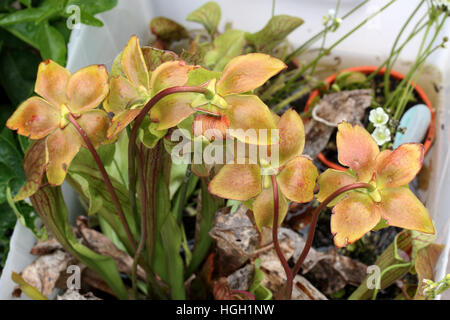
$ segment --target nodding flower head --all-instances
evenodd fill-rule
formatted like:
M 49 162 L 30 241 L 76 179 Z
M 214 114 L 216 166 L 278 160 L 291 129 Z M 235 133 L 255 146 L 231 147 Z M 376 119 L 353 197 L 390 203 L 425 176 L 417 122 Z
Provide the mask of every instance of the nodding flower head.
M 320 175 L 318 181 L 320 188 L 317 198 L 321 203 L 340 188 L 359 182 L 367 183 L 373 186 L 370 190 L 362 189 L 356 189 L 344 193 L 329 203 L 333 210 L 331 221 L 331 228 L 336 246 L 342 247 L 354 242 L 382 222 L 390 226 L 395 226 L 427 233 L 435 233 L 434 227 L 427 210 L 411 191 L 408 186 L 421 169 L 424 155 L 424 149 L 422 145 L 413 143 L 403 144 L 393 151 L 389 150 L 380 151 L 377 143 L 363 127 L 343 122 L 338 125 L 337 141 L 338 159 L 342 165 L 349 167 L 348 171 L 340 171 L 329 169 Z

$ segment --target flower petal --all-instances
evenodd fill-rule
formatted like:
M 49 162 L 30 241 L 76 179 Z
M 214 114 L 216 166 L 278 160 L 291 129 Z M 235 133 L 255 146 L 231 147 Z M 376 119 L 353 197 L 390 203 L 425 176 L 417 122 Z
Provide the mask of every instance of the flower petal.
M 56 107 L 67 103 L 66 92 L 67 84 L 71 75 L 69 71 L 55 62 L 51 60 L 47 60 L 40 63 L 39 67 L 35 87 L 35 92 L 44 98 Z
M 110 79 L 110 90 L 108 95 L 103 104 L 104 109 L 108 112 L 118 113 L 126 109 L 129 109 L 133 103 L 139 99 L 139 93 L 133 85 L 128 79 L 118 76 L 120 77 L 114 77 Z
M 336 137 L 338 152 L 338 159 L 340 163 L 352 169 L 357 173 L 358 181 L 367 182 L 372 178 L 374 162 L 376 157 L 379 153 L 379 147 L 368 132 L 361 126 L 357 125 L 353 126 L 347 122 L 343 122 L 338 125 L 337 139 Z
M 194 137 L 202 135 L 211 141 L 216 140 L 224 140 L 226 137 L 226 133 L 229 126 L 229 122 L 228 118 L 224 115 L 222 116 L 218 116 L 206 114 L 199 114 L 194 116 L 193 131 Z
M 272 133 L 270 129 L 276 129 L 275 122 L 270 110 L 256 95 L 229 95 L 225 99 L 229 105 L 227 110 L 225 112 L 230 122 L 230 129 L 234 129 L 229 133 L 239 140 L 246 143 L 265 145 L 269 145 L 272 144 Z
M 312 200 L 314 196 L 314 189 L 316 184 L 316 180 L 318 176 L 318 171 L 313 162 L 305 157 L 299 156 L 289 161 L 277 176 L 277 180 L 280 188 L 285 197 L 286 197 L 290 200 L 303 203 L 304 202 L 308 202 Z
M 108 93 L 108 74 L 104 65 L 92 65 L 81 69 L 72 75 L 67 85 L 67 95 L 69 103 L 68 109 L 74 113 L 81 113 L 90 109 L 94 108 L 101 103 Z
M 424 148 L 422 144 L 408 143 L 400 146 L 389 154 L 387 153 L 381 157 L 377 157 L 376 166 L 376 180 L 378 188 L 393 188 L 403 186 L 412 181 L 419 172 L 422 166 L 424 154 Z
M 128 79 L 132 83 L 136 86 L 140 86 L 141 85 L 148 90 L 149 88 L 149 75 L 142 51 L 139 44 L 139 40 L 134 34 L 129 40 L 127 45 L 124 49 L 122 53 L 121 62 L 122 68 Z
M 209 191 L 213 194 L 222 198 L 243 201 L 249 200 L 257 195 L 261 192 L 261 178 L 259 165 L 255 164 L 225 164 L 209 183 Z
M 331 231 L 334 236 L 334 242 L 337 247 L 344 247 L 354 242 L 362 237 L 366 233 L 375 227 L 381 219 L 380 210 L 368 195 L 360 192 L 355 191 L 347 194 L 347 196 L 337 203 L 333 209 L 333 213 L 331 217 Z
M 272 187 L 263 190 L 255 199 L 252 206 L 252 210 L 255 218 L 255 222 L 259 230 L 265 226 L 272 228 L 274 220 L 274 204 L 273 191 Z M 287 213 L 288 209 L 288 202 L 286 198 L 279 191 L 279 214 L 278 225 L 280 225 L 284 219 Z
M 277 125 L 279 130 L 280 139 L 279 150 L 279 160 L 281 166 L 288 161 L 296 156 L 301 155 L 305 144 L 305 134 L 303 122 L 297 112 L 292 109 L 289 109 L 282 115 Z
M 355 176 L 346 171 L 341 171 L 332 169 L 328 169 L 320 175 L 318 179 L 318 183 L 320 187 L 319 191 L 316 197 L 319 202 L 323 202 L 327 198 L 336 191 L 342 187 L 355 183 L 358 180 Z M 327 205 L 330 206 L 334 206 L 341 198 L 345 196 L 345 193 L 336 198 Z
M 142 109 L 133 109 L 129 110 L 125 110 L 121 112 L 114 116 L 111 122 L 111 124 L 107 131 L 107 139 L 112 139 L 115 137 L 124 129 L 137 117 L 141 110 Z
M 162 64 L 158 67 L 155 70 L 152 74 L 151 81 L 151 96 L 153 96 L 159 92 L 165 89 L 176 86 L 181 86 L 186 84 L 188 80 L 188 73 L 195 67 L 187 65 L 184 61 L 170 61 Z
M 95 148 L 98 148 L 101 144 L 105 142 L 107 130 L 109 126 L 109 120 L 108 116 L 105 111 L 96 109 L 88 111 L 82 114 L 78 121 L 80 125 L 84 130 L 88 136 Z
M 26 181 L 25 185 L 21 188 L 17 194 L 14 199 L 16 201 L 23 200 L 29 197 L 35 193 L 39 188 L 41 184 L 45 169 L 48 159 L 48 155 L 46 151 L 46 143 L 45 139 L 42 139 L 32 143 L 26 152 L 23 163 L 26 177 Z
M 58 109 L 48 103 L 43 99 L 39 97 L 31 97 L 21 104 L 18 108 L 8 120 L 6 126 L 12 130 L 17 130 L 18 134 L 28 137 L 31 139 L 40 139 L 46 136 L 59 126 L 60 113 Z
M 49 161 L 46 169 L 48 182 L 52 185 L 60 185 L 64 182 L 70 163 L 78 152 L 81 145 L 81 138 L 73 125 L 69 125 L 64 129 L 58 129 L 46 138 L 46 145 Z
M 381 213 L 382 217 L 387 220 L 387 223 L 391 226 L 395 226 L 407 229 L 419 231 L 425 233 L 429 233 L 433 234 L 435 231 L 433 224 L 427 210 L 415 195 L 406 187 L 397 187 L 399 188 L 383 189 L 381 191 L 381 201 L 380 206 L 382 210 Z
M 170 128 L 175 126 L 195 112 L 195 110 L 191 107 L 191 103 L 195 97 L 199 95 L 195 93 L 174 93 L 163 98 L 159 101 L 151 108 L 150 112 L 150 116 L 151 120 L 159 123 L 157 130 L 162 130 Z
M 217 92 L 223 96 L 231 94 L 242 93 L 250 91 L 264 84 L 269 79 L 287 67 L 281 60 L 262 53 L 250 53 L 250 54 L 239 56 L 232 59 L 229 62 L 225 67 L 221 77 L 217 83 Z

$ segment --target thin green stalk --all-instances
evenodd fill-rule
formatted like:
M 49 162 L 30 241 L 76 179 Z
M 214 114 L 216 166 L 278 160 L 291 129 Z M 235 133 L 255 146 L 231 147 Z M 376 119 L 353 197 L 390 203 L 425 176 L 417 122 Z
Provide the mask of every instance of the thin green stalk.
M 289 62 L 292 59 L 298 56 L 299 56 L 309 49 L 309 47 L 319 39 L 323 34 L 327 29 L 331 29 L 331 27 L 327 27 L 322 30 L 316 34 L 314 35 L 301 46 L 295 50 L 285 58 L 285 62 Z M 356 6 L 340 18 L 344 20 L 350 16 L 370 1 L 371 0 L 365 0 Z
M 315 59 L 305 66 L 285 84 L 282 91 L 289 91 L 292 87 L 296 80 L 303 76 L 305 72 L 315 64 L 319 60 L 340 44 L 356 31 L 363 26 L 369 21 L 376 16 L 385 10 L 397 0 L 391 0 L 385 5 L 360 23 L 335 42 L 326 50 L 318 55 Z
M 411 263 L 409 262 L 407 263 L 392 265 L 383 270 L 377 282 L 376 288 L 375 288 L 373 293 L 372 300 L 376 300 L 376 296 L 377 296 L 379 290 L 378 288 L 382 278 L 388 271 L 398 268 L 407 267 L 411 265 Z
M 390 80 L 390 72 L 392 65 L 390 60 L 393 56 L 393 54 L 400 39 L 407 27 L 413 18 L 422 6 L 425 0 L 422 0 L 414 10 L 405 22 L 397 35 L 393 45 L 388 59 L 388 63 L 386 65 L 386 71 L 384 77 L 384 91 L 385 99 L 387 100 L 389 94 Z

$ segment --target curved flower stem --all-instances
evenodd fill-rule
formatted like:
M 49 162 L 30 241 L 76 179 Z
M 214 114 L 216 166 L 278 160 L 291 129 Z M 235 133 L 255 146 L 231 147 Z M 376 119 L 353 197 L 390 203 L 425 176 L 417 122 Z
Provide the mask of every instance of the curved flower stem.
M 273 241 L 274 247 L 281 264 L 282 264 L 284 270 L 287 278 L 287 286 L 286 290 L 287 296 L 286 298 L 290 300 L 292 291 L 293 279 L 293 275 L 288 263 L 281 250 L 278 239 L 278 231 L 279 209 L 279 202 L 278 187 L 275 175 L 271 175 L 273 192 L 274 204 L 274 214 L 272 232 Z M 283 296 L 284 292 L 281 292 Z
M 139 127 L 147 114 L 153 106 L 163 98 L 171 94 L 184 92 L 201 93 L 206 94 L 210 91 L 205 88 L 189 86 L 177 86 L 162 90 L 152 98 L 149 101 L 136 117 L 133 127 L 129 136 L 128 155 L 128 160 L 129 190 L 130 202 L 136 206 L 136 170 L 135 166 L 136 148 L 136 141 Z M 134 257 L 133 270 L 132 274 L 133 290 L 134 294 L 136 294 L 136 271 L 138 262 L 141 254 L 144 248 L 148 230 L 147 229 L 147 208 L 141 208 L 141 232 L 139 244 Z M 142 193 L 146 196 L 146 191 Z M 141 170 L 139 174 L 143 174 Z
M 377 285 L 373 292 L 372 300 L 376 300 L 376 299 L 379 289 L 380 284 L 383 277 L 387 272 L 397 268 L 402 268 L 409 267 L 411 266 L 411 262 L 406 262 L 408 263 L 398 264 L 392 265 L 383 270 L 379 277 L 377 281 Z
M 313 242 L 316 227 L 319 215 L 322 209 L 325 207 L 338 196 L 346 192 L 351 190 L 364 188 L 367 189 L 372 190 L 373 186 L 367 183 L 355 183 L 343 187 L 337 190 L 325 199 L 315 210 L 313 214 L 313 219 L 310 225 L 310 228 L 306 242 L 303 250 L 293 269 L 293 274 L 297 274 L 299 271 L 303 262 L 308 254 Z
M 99 156 L 89 138 L 84 130 L 78 123 L 73 114 L 69 113 L 68 115 L 68 119 L 74 126 L 81 136 L 94 159 L 99 169 L 115 207 L 120 220 L 124 228 L 128 240 L 134 251 L 136 251 L 136 244 L 133 236 L 125 216 L 123 212 L 121 207 L 120 202 L 114 190 L 114 188 L 103 164 Z

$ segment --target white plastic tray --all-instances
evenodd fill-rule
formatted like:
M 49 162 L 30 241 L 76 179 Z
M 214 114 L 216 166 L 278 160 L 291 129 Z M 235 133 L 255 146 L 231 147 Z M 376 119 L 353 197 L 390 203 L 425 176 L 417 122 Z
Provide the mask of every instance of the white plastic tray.
M 207 1 L 203 0 L 119 0 L 119 5 L 111 11 L 98 15 L 105 24 L 102 28 L 84 26 L 73 32 L 69 46 L 68 69 L 73 71 L 90 64 L 105 64 L 110 67 L 115 56 L 123 49 L 130 35 L 135 34 L 141 38 L 143 44 L 151 38 L 148 26 L 150 19 L 157 16 L 166 16 L 190 27 L 198 28 L 197 24 L 185 22 L 186 15 Z M 435 277 L 440 280 L 446 273 L 450 273 L 448 261 L 450 246 L 450 170 L 449 166 L 450 112 L 446 107 L 450 101 L 450 86 L 443 86 L 440 97 L 433 93 L 433 84 L 430 79 L 437 80 L 437 84 L 445 84 L 450 82 L 449 50 L 439 50 L 428 60 L 436 69 L 426 71 L 424 75 L 418 82 L 431 97 L 433 103 L 438 106 L 435 144 L 425 163 L 432 166 L 429 182 L 430 187 L 424 199 L 435 223 L 439 242 L 447 245 L 438 263 Z M 343 67 L 359 64 L 367 64 L 378 65 L 385 57 L 401 25 L 413 7 L 417 0 L 398 0 L 395 4 L 341 44 L 333 53 L 333 57 L 337 56 L 341 57 Z M 286 14 L 300 16 L 306 23 L 289 37 L 294 46 L 302 43 L 321 28 L 322 16 L 335 6 L 336 0 L 307 1 L 289 0 L 276 0 L 275 14 Z M 270 19 L 272 10 L 272 0 L 216 0 L 222 7 L 222 27 L 227 20 L 233 22 L 234 27 L 249 31 L 257 31 Z M 18 224 L 15 228 L 11 243 L 11 250 L 0 281 L 0 299 L 11 299 L 10 294 L 14 285 L 10 279 L 11 270 L 20 272 L 22 268 L 35 258 L 28 253 L 36 240 L 28 230 Z M 328 36 L 329 44 L 345 33 L 388 1 L 384 0 L 376 0 L 346 20 L 337 32 Z M 77 214 L 79 209 L 74 193 L 66 188 L 64 195 L 71 215 Z M 405 62 L 413 60 L 419 41 L 414 41 L 403 52 L 400 60 Z M 361 1 L 355 0 L 341 0 L 341 14 L 346 12 Z M 395 67 L 400 71 L 405 70 L 408 64 L 400 63 Z M 448 24 L 444 33 L 450 34 Z M 436 74 L 435 70 L 440 70 L 440 74 Z

